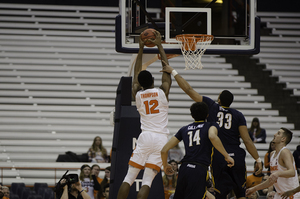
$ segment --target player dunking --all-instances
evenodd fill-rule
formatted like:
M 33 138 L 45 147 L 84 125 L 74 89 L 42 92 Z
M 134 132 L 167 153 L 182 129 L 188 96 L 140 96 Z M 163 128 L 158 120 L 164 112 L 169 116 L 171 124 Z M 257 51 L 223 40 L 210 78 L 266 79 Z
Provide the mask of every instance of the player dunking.
M 126 176 L 119 190 L 117 199 L 124 199 L 128 196 L 130 188 L 141 169 L 144 169 L 144 173 L 142 181 L 142 186 L 137 196 L 138 199 L 147 199 L 153 179 L 160 170 L 162 163 L 160 152 L 163 146 L 167 143 L 169 131 L 167 128 L 168 120 L 168 96 L 171 84 L 171 78 L 169 73 L 162 73 L 162 85 L 158 88 L 154 88 L 153 83 L 154 83 L 153 78 L 150 72 L 146 70 L 142 71 L 142 57 L 144 44 L 140 35 L 139 46 L 140 46 L 134 70 L 133 87 L 132 92 L 135 97 L 137 110 L 139 110 L 142 133 L 138 136 L 137 145 L 129 162 L 129 168 Z M 157 46 L 162 60 L 164 60 L 164 63 L 169 63 L 161 44 L 161 36 L 159 32 L 155 31 L 156 40 L 150 40 Z
M 188 82 L 184 79 L 170 66 L 167 64 L 163 68 L 162 72 L 167 72 L 172 74 L 180 87 L 187 94 L 196 102 L 205 102 L 209 108 L 209 115 L 207 119 L 208 122 L 216 122 L 220 125 L 220 130 L 218 135 L 223 144 L 225 149 L 235 161 L 235 166 L 231 168 L 227 167 L 227 162 L 222 158 L 223 156 L 215 149 L 212 162 L 212 168 L 213 180 L 215 185 L 216 195 L 216 199 L 225 199 L 232 189 L 234 191 L 237 198 L 245 198 L 246 166 L 245 159 L 246 153 L 244 149 L 240 148 L 240 137 L 241 137 L 248 151 L 251 155 L 258 163 L 259 168 L 256 173 L 257 174 L 261 173 L 262 169 L 262 164 L 254 144 L 249 136 L 246 124 L 246 121 L 242 113 L 229 107 L 233 100 L 232 92 L 225 90 L 221 92 L 218 98 L 218 103 L 216 103 L 211 99 L 199 94 L 190 86 Z
M 274 136 L 272 143 L 273 142 L 275 146 L 275 151 L 272 152 L 270 156 L 270 163 L 271 175 L 267 180 L 260 184 L 246 190 L 247 195 L 252 195 L 250 194 L 254 192 L 268 187 L 274 185 L 276 191 L 274 199 L 281 199 L 281 197 L 285 198 L 296 199 L 300 199 L 300 193 L 292 192 L 284 193 L 292 189 L 296 189 L 299 185 L 298 177 L 294 159 L 292 154 L 289 149 L 286 148 L 286 145 L 291 141 L 292 137 L 292 132 L 285 128 L 280 128 Z
M 171 165 L 168 165 L 167 161 L 168 151 L 182 141 L 184 142 L 186 156 L 181 161 L 182 163 L 179 170 L 177 184 L 175 192 L 174 199 L 199 199 L 204 198 L 206 191 L 206 187 L 208 175 L 208 167 L 211 163 L 213 148 L 214 147 L 224 156 L 226 161 L 230 167 L 234 165 L 234 160 L 229 155 L 224 148 L 223 145 L 218 136 L 218 131 L 219 127 L 217 123 L 213 122 L 204 122 L 208 115 L 208 106 L 203 102 L 196 102 L 190 107 L 191 114 L 195 121 L 188 125 L 181 128 L 174 137 L 171 138 L 161 151 L 161 155 L 165 172 L 166 173 L 172 173 L 173 171 Z

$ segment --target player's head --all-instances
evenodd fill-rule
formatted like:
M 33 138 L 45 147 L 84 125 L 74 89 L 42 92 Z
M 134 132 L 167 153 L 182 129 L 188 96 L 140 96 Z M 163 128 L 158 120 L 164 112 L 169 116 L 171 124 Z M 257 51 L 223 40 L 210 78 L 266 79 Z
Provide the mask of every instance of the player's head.
M 233 94 L 229 91 L 228 90 L 224 90 L 220 93 L 218 101 L 220 105 L 227 107 L 230 107 L 231 103 L 232 103 L 234 98 Z
M 283 127 L 279 128 L 283 131 L 283 135 L 282 133 L 283 137 L 287 138 L 285 140 L 285 142 L 286 145 L 289 144 L 292 139 L 293 133 L 288 129 Z
M 192 104 L 190 108 L 191 116 L 195 119 L 193 120 L 198 121 L 205 120 L 207 118 L 209 109 L 208 108 L 207 104 L 203 102 L 196 102 Z
M 144 70 L 140 72 L 138 76 L 138 81 L 141 86 L 145 89 L 150 88 L 153 84 L 153 79 L 152 75 L 149 71 L 145 70 Z

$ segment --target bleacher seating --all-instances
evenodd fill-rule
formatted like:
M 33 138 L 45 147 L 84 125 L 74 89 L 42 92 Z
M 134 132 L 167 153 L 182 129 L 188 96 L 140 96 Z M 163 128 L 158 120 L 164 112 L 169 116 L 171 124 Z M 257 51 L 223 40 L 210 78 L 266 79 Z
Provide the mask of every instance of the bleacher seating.
M 299 53 L 300 55 L 300 28 L 299 24 L 300 20 L 300 13 L 269 12 L 258 12 L 258 16 L 261 18 L 261 22 L 266 23 L 266 28 L 270 30 L 271 34 L 270 36 L 261 36 L 261 52 L 253 57 L 259 58 L 259 62 L 266 65 L 266 70 L 272 71 L 272 76 L 278 77 L 278 83 L 286 83 L 286 88 L 292 90 L 293 94 L 292 96 L 299 96 L 300 82 L 299 74 L 300 66 L 299 62 L 300 60 Z
M 110 114 L 114 107 L 117 86 L 122 75 L 127 77 L 131 54 L 121 54 L 114 51 L 114 19 L 118 12 L 118 8 L 102 7 L 26 5 L 20 4 L 0 4 L 1 21 L 0 26 L 0 118 L 0 158 L 3 162 L 2 167 L 6 167 L 3 173 L 3 184 L 8 185 L 14 182 L 23 182 L 27 185 L 33 186 L 37 181 L 53 186 L 68 168 L 76 168 L 71 171 L 78 173 L 82 163 L 59 163 L 55 162 L 58 155 L 70 151 L 77 153 L 85 153 L 91 145 L 95 136 L 101 136 L 105 147 L 110 151 L 112 145 L 113 127 L 110 123 Z M 224 89 L 230 89 L 235 96 L 235 101 L 232 106 L 245 114 L 249 127 L 253 117 L 259 117 L 261 121 L 261 127 L 266 128 L 269 142 L 276 130 L 283 126 L 293 129 L 294 125 L 288 122 L 286 117 L 279 116 L 278 110 L 272 109 L 272 104 L 265 102 L 264 97 L 257 94 L 257 90 L 251 88 L 251 82 L 244 82 L 245 78 L 239 75 L 225 59 L 216 55 L 203 55 L 202 62 L 205 68 L 200 71 L 184 71 L 184 61 L 182 56 L 170 59 L 170 64 L 200 93 L 216 100 L 219 93 Z M 170 93 L 169 126 L 172 135 L 176 133 L 179 127 L 192 121 L 189 112 L 189 107 L 193 102 L 178 86 L 174 80 Z M 160 85 L 161 73 L 159 73 L 162 64 L 158 61 L 147 67 L 155 76 L 155 85 Z M 263 158 L 269 143 L 258 145 L 260 157 Z M 248 153 L 247 160 L 249 170 L 253 170 L 253 160 Z M 289 147 L 293 151 L 299 140 L 294 139 Z M 110 163 L 104 163 L 99 166 L 104 169 Z M 101 170 L 100 177 L 105 175 Z M 158 16 L 157 10 L 152 11 Z M 52 170 L 48 167 L 61 169 Z M 296 135 L 300 135 L 297 130 Z

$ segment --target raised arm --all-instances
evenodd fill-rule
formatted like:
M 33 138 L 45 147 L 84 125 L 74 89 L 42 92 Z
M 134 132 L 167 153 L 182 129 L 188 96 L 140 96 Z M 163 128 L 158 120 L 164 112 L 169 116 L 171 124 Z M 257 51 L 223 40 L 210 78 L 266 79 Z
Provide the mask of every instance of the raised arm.
M 168 65 L 168 59 L 163 48 L 161 44 L 161 36 L 159 32 L 157 31 L 154 32 L 154 33 L 156 37 L 155 40 L 150 40 L 156 45 L 157 45 L 159 52 L 159 53 L 161 57 L 162 66 L 166 66 L 165 65 L 166 62 Z M 164 72 L 163 71 L 162 78 L 162 83 L 160 87 L 165 93 L 165 94 L 168 100 L 169 91 L 171 86 L 172 81 L 170 73 Z
M 215 126 L 211 126 L 209 129 L 209 138 L 214 147 L 223 155 L 225 159 L 228 163 L 229 168 L 230 167 L 234 166 L 234 162 L 233 158 L 231 158 L 225 149 L 221 141 L 218 136 L 218 131 L 216 127 Z
M 180 87 L 186 94 L 190 96 L 190 98 L 194 100 L 196 102 L 202 102 L 203 98 L 203 96 L 196 92 L 185 79 L 176 72 L 167 62 L 163 61 L 162 62 L 166 65 L 162 68 L 164 69 L 160 72 L 166 72 L 173 75 L 175 79 Z
M 138 75 L 142 69 L 142 59 L 143 55 L 144 43 L 141 38 L 141 34 L 139 38 L 139 50 L 136 61 L 134 69 L 134 74 L 132 86 L 132 93 L 134 100 L 136 95 L 136 94 L 141 88 L 141 87 L 138 81 Z
M 68 185 L 65 185 L 63 188 L 63 193 L 60 199 L 68 199 Z
M 243 125 L 244 126 L 239 126 L 239 132 L 242 139 L 244 143 L 247 150 L 250 154 L 257 162 L 257 164 L 259 168 L 255 173 L 257 175 L 261 173 L 263 168 L 262 167 L 262 162 L 260 161 L 258 153 L 256 148 L 254 144 L 249 135 L 247 127 Z
M 91 198 L 86 191 L 84 191 L 82 187 L 80 182 L 75 182 L 77 183 L 74 183 L 75 188 L 78 190 L 81 195 L 83 199 L 91 199 Z

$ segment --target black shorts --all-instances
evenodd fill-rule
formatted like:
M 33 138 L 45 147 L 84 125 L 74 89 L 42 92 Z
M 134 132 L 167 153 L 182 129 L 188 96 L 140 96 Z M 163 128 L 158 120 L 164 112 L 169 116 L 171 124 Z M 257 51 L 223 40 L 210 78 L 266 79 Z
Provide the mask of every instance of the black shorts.
M 174 199 L 199 199 L 204 198 L 206 191 L 207 180 L 209 176 L 207 170 L 204 165 L 194 164 L 196 163 L 188 163 L 186 162 L 181 165 L 179 170 L 177 184 L 174 196 Z
M 236 146 L 226 146 L 226 150 L 235 161 L 235 165 L 231 168 L 228 167 L 223 155 L 216 150 L 215 149 L 212 164 L 212 170 L 213 182 L 215 186 L 215 195 L 217 199 L 225 199 L 228 194 L 233 190 L 237 198 L 241 197 L 245 197 L 246 183 L 246 179 L 247 177 L 245 159 L 246 153 L 244 149 Z

